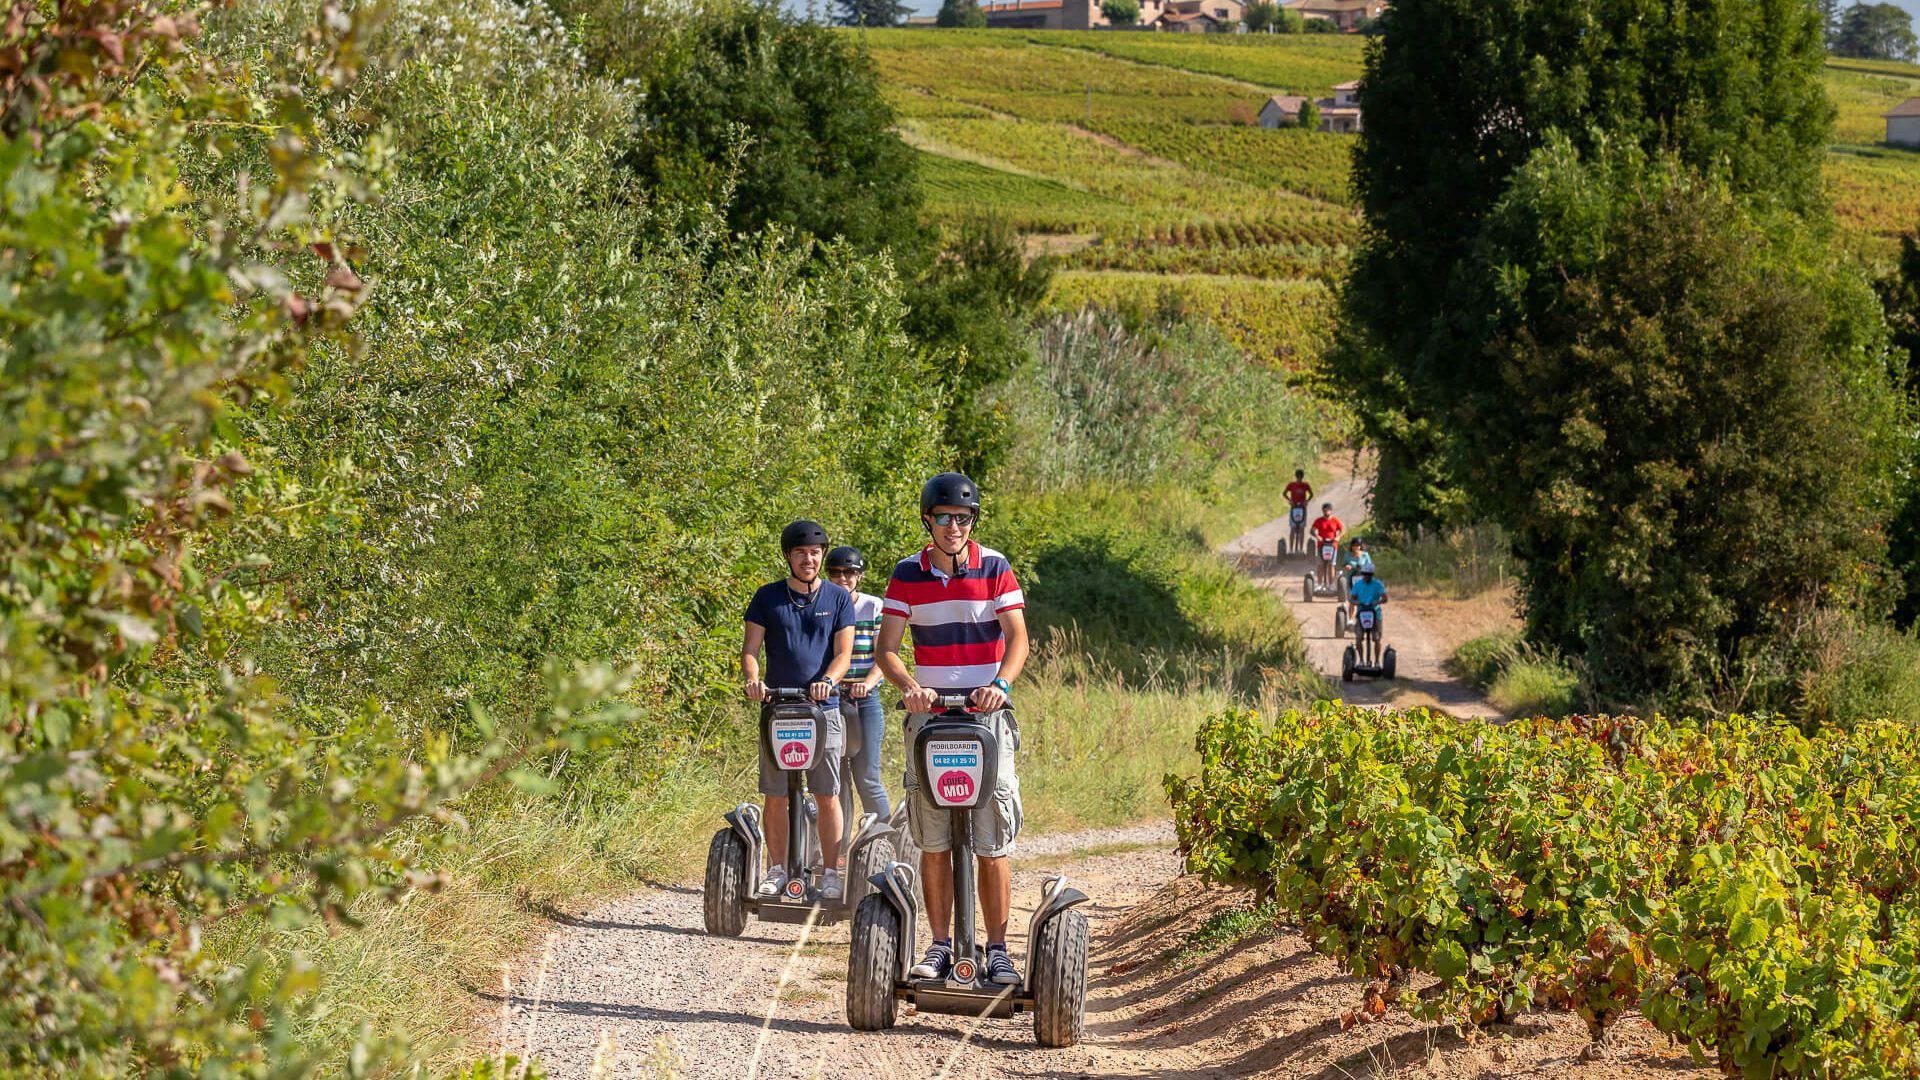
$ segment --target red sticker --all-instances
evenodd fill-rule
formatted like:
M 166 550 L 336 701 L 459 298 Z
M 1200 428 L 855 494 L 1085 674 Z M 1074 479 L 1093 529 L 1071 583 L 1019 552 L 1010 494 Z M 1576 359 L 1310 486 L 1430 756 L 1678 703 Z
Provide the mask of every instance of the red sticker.
M 810 759 L 810 749 L 806 744 L 798 742 L 788 742 L 781 748 L 780 755 L 782 763 L 789 768 L 798 768 L 806 766 Z
M 957 770 L 944 773 L 938 779 L 938 789 L 943 802 L 962 802 L 971 800 L 974 794 L 974 780 L 969 774 Z

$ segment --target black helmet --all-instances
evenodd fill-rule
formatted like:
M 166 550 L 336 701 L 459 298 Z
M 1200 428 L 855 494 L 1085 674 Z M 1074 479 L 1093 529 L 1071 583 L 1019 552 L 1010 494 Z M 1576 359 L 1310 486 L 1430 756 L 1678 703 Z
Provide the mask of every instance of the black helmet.
M 937 475 L 928 480 L 923 487 L 920 503 L 921 514 L 930 513 L 935 506 L 957 506 L 978 511 L 981 506 L 977 487 L 967 476 L 958 473 L 946 472 Z
M 783 530 L 781 536 L 781 544 L 783 555 L 798 547 L 812 545 L 826 546 L 828 542 L 828 535 L 822 526 L 812 520 L 802 519 L 788 524 Z
M 826 555 L 825 566 L 829 571 L 844 569 L 863 574 L 866 568 L 866 562 L 860 550 L 851 546 L 841 546 L 833 549 Z
M 1296 469 L 1295 474 L 1296 479 L 1304 479 L 1304 469 Z
M 1323 502 L 1321 509 L 1324 511 L 1331 511 L 1334 505 L 1330 502 Z

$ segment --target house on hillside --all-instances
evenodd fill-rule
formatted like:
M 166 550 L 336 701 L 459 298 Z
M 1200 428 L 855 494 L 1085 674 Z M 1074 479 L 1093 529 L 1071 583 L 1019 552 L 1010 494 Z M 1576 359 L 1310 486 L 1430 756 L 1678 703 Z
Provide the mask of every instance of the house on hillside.
M 1350 134 L 1362 131 L 1361 112 L 1357 95 L 1359 84 L 1357 80 L 1335 86 L 1333 97 L 1314 100 L 1320 116 L 1316 131 Z M 1256 123 L 1262 128 L 1276 128 L 1297 123 L 1302 107 L 1309 99 L 1303 96 L 1273 95 L 1263 104 Z
M 1219 32 L 1223 27 L 1220 21 L 1203 12 L 1184 13 L 1164 12 L 1151 25 L 1153 29 L 1168 32 L 1205 33 Z
M 1310 99 L 1303 96 L 1287 95 L 1276 95 L 1270 97 L 1260 110 L 1257 120 L 1257 126 L 1264 128 L 1277 128 L 1297 123 L 1302 106 Z
M 1920 97 L 1910 97 L 1883 115 L 1886 121 L 1886 141 L 1888 145 L 1920 149 Z
M 1303 19 L 1322 19 L 1330 22 L 1343 31 L 1353 30 L 1362 19 L 1372 20 L 1378 18 L 1387 8 L 1387 0 L 1284 0 L 1280 7 L 1299 13 Z
M 1101 10 L 1099 0 L 1006 0 L 980 5 L 990 28 L 1087 30 L 1114 28 Z M 1141 0 L 1137 28 L 1189 32 L 1217 32 L 1242 20 L 1244 13 L 1244 0 Z

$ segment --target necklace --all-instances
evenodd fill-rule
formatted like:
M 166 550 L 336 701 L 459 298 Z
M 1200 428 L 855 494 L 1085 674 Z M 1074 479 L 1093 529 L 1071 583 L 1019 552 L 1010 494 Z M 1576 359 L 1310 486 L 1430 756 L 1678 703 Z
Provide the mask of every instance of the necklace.
M 804 610 L 811 607 L 817 598 L 820 591 L 820 582 L 817 578 L 813 583 L 811 589 L 797 598 L 789 580 L 782 583 L 785 587 L 790 604 L 797 608 Z

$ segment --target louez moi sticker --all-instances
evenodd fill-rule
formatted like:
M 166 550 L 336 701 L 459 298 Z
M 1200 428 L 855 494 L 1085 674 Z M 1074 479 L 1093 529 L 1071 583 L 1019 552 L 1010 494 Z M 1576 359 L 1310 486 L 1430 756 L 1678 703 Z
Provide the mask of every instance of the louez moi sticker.
M 983 769 L 983 744 L 976 740 L 931 740 L 925 744 L 926 764 L 925 773 L 932 785 L 931 795 L 935 805 L 945 807 L 969 807 L 975 804 L 981 786 Z
M 772 745 L 780 768 L 791 771 L 804 771 L 810 767 L 815 757 L 817 741 L 816 725 L 811 717 L 795 718 L 776 718 L 772 723 Z

